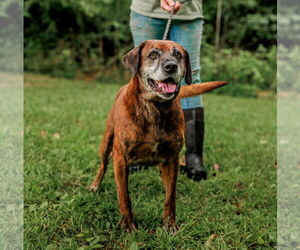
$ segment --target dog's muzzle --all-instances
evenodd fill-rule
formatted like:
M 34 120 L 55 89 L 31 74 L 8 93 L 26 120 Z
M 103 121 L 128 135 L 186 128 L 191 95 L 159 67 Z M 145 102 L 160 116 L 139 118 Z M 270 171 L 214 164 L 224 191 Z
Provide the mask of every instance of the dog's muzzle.
M 154 91 L 160 94 L 166 95 L 170 95 L 173 94 L 178 91 L 180 83 L 175 82 L 175 80 L 171 77 L 169 77 L 162 81 L 157 81 L 153 79 L 149 78 L 147 80 L 149 87 Z

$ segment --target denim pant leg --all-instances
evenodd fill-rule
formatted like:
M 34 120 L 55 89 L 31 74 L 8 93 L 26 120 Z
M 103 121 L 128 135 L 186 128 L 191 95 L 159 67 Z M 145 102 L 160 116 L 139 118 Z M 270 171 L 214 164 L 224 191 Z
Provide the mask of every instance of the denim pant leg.
M 131 11 L 130 16 L 130 27 L 134 42 L 135 47 L 142 43 L 143 41 L 148 40 L 158 39 L 159 40 L 163 38 L 163 36 L 167 20 L 149 17 L 139 14 L 133 11 Z
M 197 83 L 201 82 L 200 73 L 200 53 L 201 43 L 203 28 L 203 23 L 204 23 L 202 19 L 197 19 L 190 21 L 178 21 L 176 20 L 172 22 L 172 24 L 169 35 L 169 39 L 174 41 L 182 45 L 188 52 L 190 56 L 191 65 L 192 73 L 192 83 Z M 190 97 L 181 99 L 181 105 L 183 109 L 188 109 L 200 107 L 203 107 L 203 100 L 201 94 L 200 96 Z M 186 85 L 185 81 L 181 81 L 181 85 Z

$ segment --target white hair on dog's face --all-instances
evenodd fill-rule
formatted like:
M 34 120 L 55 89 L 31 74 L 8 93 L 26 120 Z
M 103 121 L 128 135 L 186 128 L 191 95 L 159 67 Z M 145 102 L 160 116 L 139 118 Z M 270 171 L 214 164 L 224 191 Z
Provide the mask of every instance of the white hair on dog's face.
M 148 99 L 155 99 L 161 101 L 167 101 L 171 100 L 176 97 L 180 87 L 180 83 L 186 74 L 185 69 L 184 55 L 182 51 L 174 46 L 171 46 L 167 51 L 156 47 L 152 49 L 147 53 L 143 59 L 143 62 L 139 71 L 139 75 L 143 83 L 148 95 Z M 165 63 L 171 63 L 176 66 L 176 70 L 172 72 L 167 72 L 164 68 Z

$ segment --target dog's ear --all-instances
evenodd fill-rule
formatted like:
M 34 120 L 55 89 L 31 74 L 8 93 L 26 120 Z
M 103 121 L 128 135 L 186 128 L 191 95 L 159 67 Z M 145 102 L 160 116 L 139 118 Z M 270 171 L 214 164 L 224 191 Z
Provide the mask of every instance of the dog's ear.
M 189 86 L 192 82 L 192 72 L 191 68 L 190 59 L 189 53 L 185 50 L 185 60 L 186 70 L 185 77 L 185 81 Z
M 145 42 L 141 43 L 141 44 L 130 51 L 124 56 L 122 60 L 124 65 L 127 69 L 130 69 L 133 75 L 133 76 L 137 74 L 140 66 L 140 62 L 141 52 L 145 44 Z

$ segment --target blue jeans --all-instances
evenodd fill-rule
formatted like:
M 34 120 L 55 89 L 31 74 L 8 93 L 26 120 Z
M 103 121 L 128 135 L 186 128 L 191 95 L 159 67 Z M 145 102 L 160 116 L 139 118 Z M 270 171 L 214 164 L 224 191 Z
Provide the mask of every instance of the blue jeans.
M 188 52 L 190 56 L 192 73 L 192 83 L 198 83 L 201 81 L 200 76 L 200 52 L 201 42 L 203 27 L 203 23 L 204 23 L 202 19 L 196 19 L 191 21 L 173 20 L 172 21 L 171 27 L 168 35 L 168 39 L 176 42 L 182 45 Z M 138 46 L 139 44 L 146 40 L 156 39 L 161 40 L 163 37 L 167 21 L 167 19 L 161 19 L 149 17 L 139 14 L 131 10 L 130 19 L 130 27 L 134 42 L 134 46 Z M 195 96 L 181 99 L 181 107 L 184 109 L 189 109 L 194 108 L 203 107 L 203 103 L 202 96 Z M 181 83 L 181 85 L 185 85 L 184 79 Z

